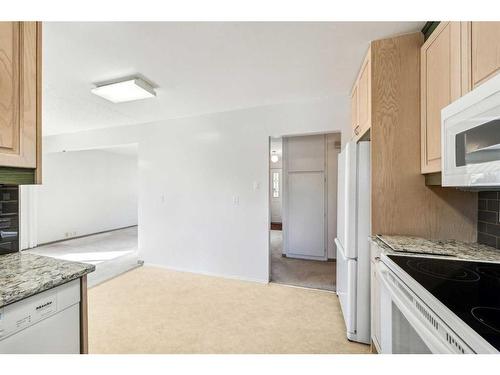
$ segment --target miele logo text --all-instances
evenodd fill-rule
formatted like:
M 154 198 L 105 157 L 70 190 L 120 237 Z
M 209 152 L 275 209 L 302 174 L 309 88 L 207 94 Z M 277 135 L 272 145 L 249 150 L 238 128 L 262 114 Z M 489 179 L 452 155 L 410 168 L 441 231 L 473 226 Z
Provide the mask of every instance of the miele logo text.
M 53 302 L 51 301 L 49 301 L 45 303 L 36 307 L 36 310 L 38 310 L 48 306 L 52 304 Z

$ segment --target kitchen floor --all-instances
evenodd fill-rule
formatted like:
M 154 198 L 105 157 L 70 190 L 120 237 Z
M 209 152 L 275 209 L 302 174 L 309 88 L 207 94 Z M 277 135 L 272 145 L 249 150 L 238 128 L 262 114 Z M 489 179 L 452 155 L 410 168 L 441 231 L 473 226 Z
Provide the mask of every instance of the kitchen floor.
M 89 289 L 89 353 L 340 353 L 369 353 L 369 346 L 347 341 L 345 334 L 345 326 L 337 296 L 331 292 L 291 287 L 275 284 L 263 284 L 168 270 L 162 268 L 143 266 Z
M 135 226 L 78 238 L 62 241 L 40 246 L 26 251 L 35 254 L 47 256 L 65 260 L 95 264 L 96 268 L 94 272 L 88 275 L 88 285 L 92 286 L 109 279 L 138 266 L 138 245 L 137 241 L 138 231 L 138 226 Z
M 282 236 L 282 231 L 274 230 L 270 230 L 271 242 L 271 281 L 276 283 L 335 291 L 336 285 L 336 263 L 331 261 L 324 261 L 306 260 L 287 258 L 282 256 L 283 243 Z

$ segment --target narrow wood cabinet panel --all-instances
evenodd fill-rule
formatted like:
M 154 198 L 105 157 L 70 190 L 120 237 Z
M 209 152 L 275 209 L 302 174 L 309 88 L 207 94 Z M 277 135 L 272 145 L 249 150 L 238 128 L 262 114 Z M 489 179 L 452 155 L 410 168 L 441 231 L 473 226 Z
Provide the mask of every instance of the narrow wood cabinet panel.
M 472 78 L 472 83 L 474 87 L 482 83 L 500 71 L 500 22 L 471 22 L 471 42 Z
M 371 115 L 371 81 L 371 77 L 370 50 L 368 53 L 363 64 L 359 78 L 358 87 L 358 94 L 359 100 L 358 105 L 360 134 L 364 134 L 366 130 L 370 129 Z
M 22 28 L 23 32 L 22 49 L 22 71 L 21 88 L 22 92 L 21 113 L 21 133 L 20 142 L 25 166 L 36 168 L 37 148 L 37 115 L 38 111 L 37 104 L 37 73 L 37 22 L 22 22 Z
M 441 110 L 453 101 L 460 97 L 462 90 L 462 71 L 461 66 L 462 62 L 461 47 L 461 27 L 460 22 L 442 22 L 421 48 L 421 173 L 439 172 L 441 168 Z
M 19 65 L 20 29 L 20 23 L 16 22 L 0 22 L 0 153 L 13 153 L 17 152 L 19 145 L 19 82 L 20 78 Z
M 370 129 L 371 123 L 371 49 L 369 48 L 360 69 L 351 94 L 351 124 L 353 131 L 353 137 L 357 142 Z
M 39 114 L 40 110 L 38 101 L 39 83 L 39 65 L 38 26 L 36 22 L 0 22 L 0 167 L 37 168 L 37 128 L 39 124 Z
M 358 90 L 357 86 L 355 86 L 352 92 L 351 97 L 351 125 L 354 137 L 355 135 L 356 137 L 358 130 Z

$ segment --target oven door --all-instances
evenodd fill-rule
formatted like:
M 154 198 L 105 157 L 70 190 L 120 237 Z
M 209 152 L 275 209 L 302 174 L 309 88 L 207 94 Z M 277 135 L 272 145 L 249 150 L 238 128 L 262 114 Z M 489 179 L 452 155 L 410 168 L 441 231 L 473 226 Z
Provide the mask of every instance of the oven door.
M 379 262 L 380 294 L 380 348 L 382 353 L 405 354 L 451 353 L 453 353 L 434 331 L 434 326 L 429 327 L 429 323 L 417 309 L 415 304 L 416 298 L 408 288 L 381 262 Z M 421 306 L 425 309 L 424 305 Z
M 500 185 L 500 76 L 496 76 L 487 82 L 443 109 L 441 116 L 442 120 L 442 186 L 450 186 L 480 188 L 496 187 Z

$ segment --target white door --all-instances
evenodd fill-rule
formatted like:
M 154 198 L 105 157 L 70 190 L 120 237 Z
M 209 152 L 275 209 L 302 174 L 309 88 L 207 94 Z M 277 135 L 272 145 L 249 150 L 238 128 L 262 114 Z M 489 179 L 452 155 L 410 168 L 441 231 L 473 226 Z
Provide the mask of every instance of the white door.
M 270 186 L 271 208 L 271 223 L 281 223 L 282 221 L 282 185 L 282 172 L 281 168 L 271 168 L 270 171 Z
M 325 216 L 326 212 L 325 205 L 325 135 L 293 137 L 283 139 L 284 183 L 283 220 L 284 248 L 287 257 L 320 260 L 326 260 L 325 223 Z

